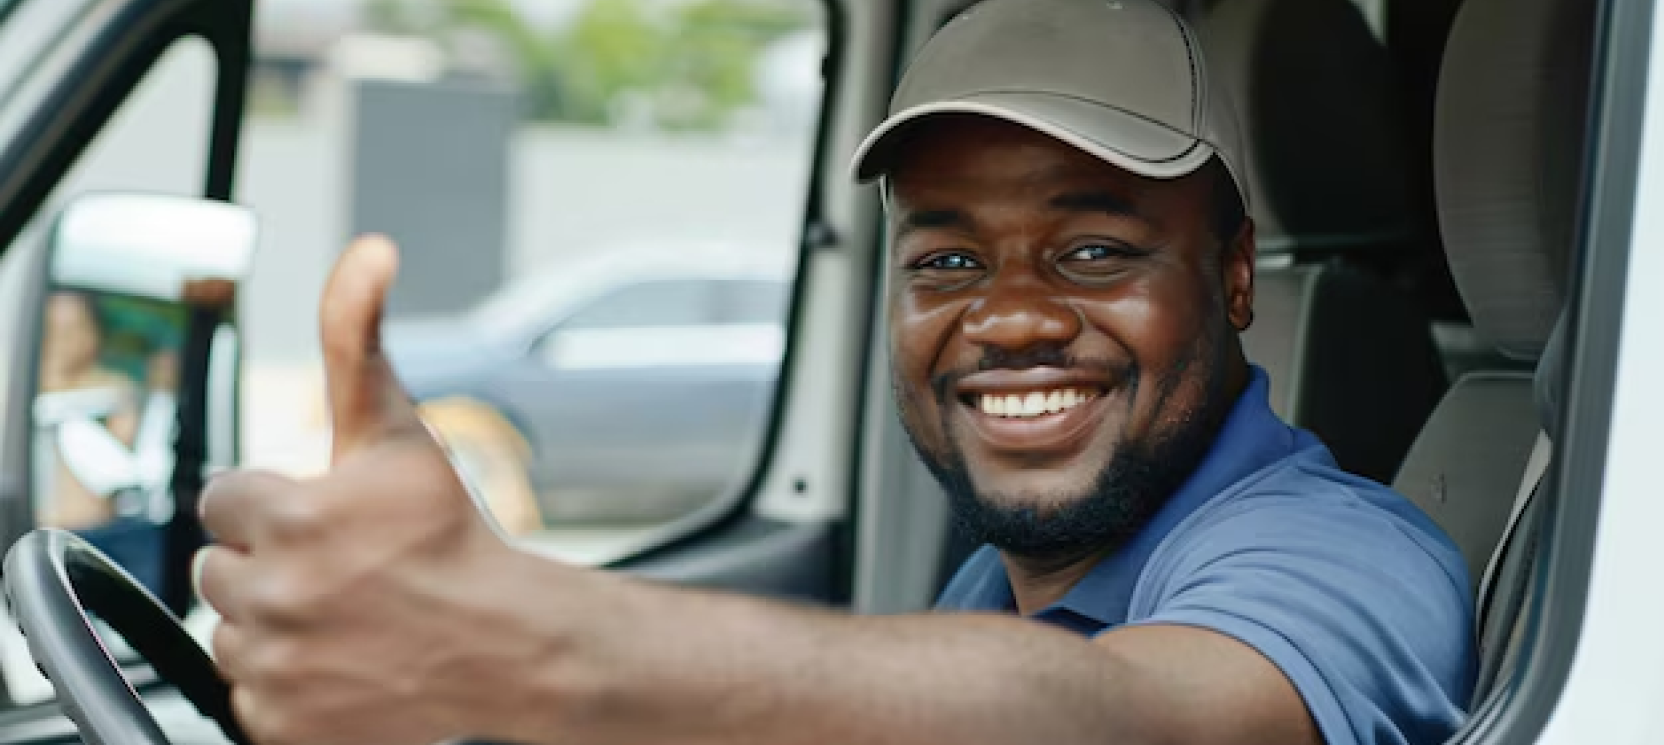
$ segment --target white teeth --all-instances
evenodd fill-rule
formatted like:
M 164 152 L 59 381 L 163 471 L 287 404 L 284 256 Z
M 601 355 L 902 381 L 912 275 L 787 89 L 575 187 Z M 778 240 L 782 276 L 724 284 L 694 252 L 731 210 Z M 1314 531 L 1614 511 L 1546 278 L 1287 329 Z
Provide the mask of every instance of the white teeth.
M 1038 392 L 1028 394 L 1024 399 L 1021 411 L 1023 414 L 1031 416 L 1046 413 L 1046 408 L 1047 394 Z
M 1014 394 L 1006 395 L 986 394 L 978 397 L 978 403 L 983 413 L 993 416 L 1019 418 L 1031 418 L 1066 411 L 1090 400 L 1095 395 L 1091 392 L 1075 389 L 1060 389 L 1048 391 L 1038 391 L 1020 395 Z

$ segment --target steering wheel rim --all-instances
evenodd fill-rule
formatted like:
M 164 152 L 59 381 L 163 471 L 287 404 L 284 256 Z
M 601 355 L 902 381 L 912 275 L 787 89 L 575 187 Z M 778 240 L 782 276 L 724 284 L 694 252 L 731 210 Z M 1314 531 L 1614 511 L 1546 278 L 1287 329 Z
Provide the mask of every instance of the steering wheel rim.
M 169 741 L 94 631 L 88 612 L 95 613 L 206 717 L 215 721 L 232 743 L 252 745 L 233 715 L 230 688 L 207 653 L 192 639 L 175 616 L 132 577 L 80 537 L 60 529 L 37 529 L 22 537 L 6 554 L 3 576 L 5 589 L 36 665 L 52 683 L 60 703 L 87 743 L 94 745 L 141 743 L 168 745 Z

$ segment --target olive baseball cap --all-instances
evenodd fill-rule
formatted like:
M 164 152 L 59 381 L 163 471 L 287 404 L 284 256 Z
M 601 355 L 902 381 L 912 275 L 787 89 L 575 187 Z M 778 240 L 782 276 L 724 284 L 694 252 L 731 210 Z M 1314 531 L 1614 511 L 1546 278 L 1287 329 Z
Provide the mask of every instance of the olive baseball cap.
M 863 184 L 884 177 L 893 165 L 903 131 L 923 120 L 942 113 L 993 116 L 1041 132 L 1130 172 L 1150 178 L 1167 179 L 1189 175 L 1217 155 L 1228 169 L 1246 206 L 1248 202 L 1248 165 L 1235 113 L 1224 90 L 1212 84 L 1195 34 L 1175 13 L 1155 0 L 982 0 L 944 25 L 915 56 L 893 98 L 889 116 L 858 147 L 853 166 L 855 179 Z

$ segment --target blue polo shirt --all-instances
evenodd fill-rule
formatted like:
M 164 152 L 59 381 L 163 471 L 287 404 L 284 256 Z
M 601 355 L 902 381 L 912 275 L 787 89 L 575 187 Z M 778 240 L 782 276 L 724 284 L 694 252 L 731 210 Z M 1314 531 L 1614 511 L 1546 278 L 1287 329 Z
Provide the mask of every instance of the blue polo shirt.
M 1445 533 L 1408 500 L 1380 484 L 1342 472 L 1327 449 L 1311 434 L 1283 423 L 1269 407 L 1267 375 L 1258 367 L 1201 465 L 1141 532 L 1118 552 L 1100 562 L 1058 602 L 1034 618 L 1092 637 L 1120 627 L 1157 624 L 1203 627 L 1251 645 L 1280 668 L 1297 689 L 1329 745 L 1419 745 L 1444 742 L 1460 725 L 1476 671 L 1472 602 L 1464 559 Z M 987 545 L 970 557 L 940 597 L 938 610 L 1015 612 L 1014 598 L 999 553 Z

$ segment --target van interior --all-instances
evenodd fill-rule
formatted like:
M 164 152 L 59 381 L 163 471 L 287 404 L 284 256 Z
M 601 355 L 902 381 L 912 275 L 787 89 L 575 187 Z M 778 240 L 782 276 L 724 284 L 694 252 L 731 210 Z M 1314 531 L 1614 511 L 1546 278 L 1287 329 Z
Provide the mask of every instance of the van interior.
M 1274 409 L 1322 438 L 1347 470 L 1393 485 L 1433 517 L 1459 545 L 1472 576 L 1482 665 L 1468 730 L 1483 726 L 1521 676 L 1522 640 L 1541 584 L 1529 581 L 1543 564 L 1542 534 L 1555 505 L 1551 448 L 1562 427 L 1570 301 L 1585 202 L 1598 4 L 1584 0 L 1165 0 L 1195 27 L 1215 83 L 1234 101 L 1249 144 L 1259 258 L 1254 323 L 1243 339 L 1248 357 L 1269 372 Z M 882 114 L 909 55 L 972 0 L 828 0 L 825 99 L 816 141 L 784 371 L 757 462 L 728 498 L 649 538 L 649 544 L 608 566 L 670 581 L 823 602 L 870 614 L 926 610 L 976 545 L 954 523 L 940 490 L 910 447 L 891 398 L 882 313 L 883 216 L 876 192 L 848 184 L 846 156 Z M 0 114 L 27 123 L 28 145 L 0 143 L 0 241 L 16 249 L 58 182 L 169 42 L 193 31 L 216 41 L 221 64 L 247 66 L 248 1 L 133 2 L 133 18 L 86 15 L 71 23 L 110 33 L 65 34 L 53 68 L 80 72 L 19 89 L 40 98 L 39 111 Z M 242 84 L 220 81 L 205 196 L 232 200 Z M 0 1 L 0 29 L 14 9 L 58 0 Z M 0 711 L 0 740 L 6 729 L 28 716 Z M 6 513 L 8 540 L 28 520 Z M 8 439 L 25 425 L 5 422 Z

